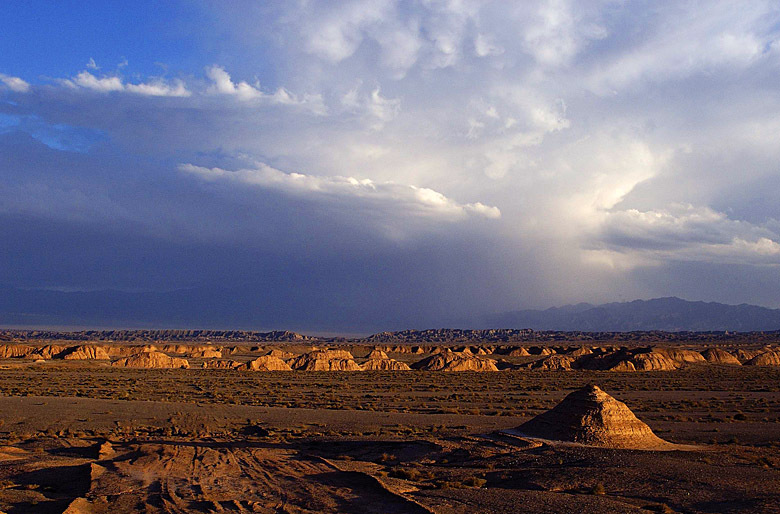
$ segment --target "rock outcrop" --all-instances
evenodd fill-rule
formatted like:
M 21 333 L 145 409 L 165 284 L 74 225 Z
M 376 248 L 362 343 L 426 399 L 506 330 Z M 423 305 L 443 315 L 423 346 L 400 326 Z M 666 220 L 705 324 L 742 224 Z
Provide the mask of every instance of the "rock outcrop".
M 523 347 L 519 347 L 511 350 L 507 353 L 507 356 L 514 357 L 522 357 L 529 356 L 530 354 L 527 349 Z
M 303 354 L 291 360 L 289 364 L 292 369 L 311 371 L 361 371 L 360 366 L 354 361 L 351 353 L 345 350 L 318 350 Z
M 364 363 L 360 365 L 362 371 L 406 371 L 411 369 L 407 364 L 398 361 L 394 359 L 390 359 L 388 355 L 383 351 L 379 349 L 374 349 L 368 354 L 367 359 Z
M 246 363 L 246 369 L 252 371 L 292 371 L 292 368 L 283 360 L 277 357 L 270 355 L 265 355 Z
M 677 364 L 696 363 L 705 363 L 706 361 L 702 354 L 696 351 L 692 350 L 673 348 L 653 348 L 653 352 L 662 354 L 666 356 Z
M 287 360 L 295 357 L 296 354 L 286 351 L 279 349 L 273 349 L 267 354 L 269 355 L 283 360 Z
M 114 361 L 111 365 L 117 367 L 140 368 L 168 369 L 169 368 L 189 368 L 189 364 L 187 360 L 182 358 L 172 357 L 160 352 L 151 351 L 149 352 L 142 352 L 120 360 Z
M 107 351 L 103 347 L 94 345 L 84 345 L 73 348 L 73 350 L 65 354 L 63 358 L 67 360 L 110 360 L 111 358 Z
M 429 371 L 499 371 L 493 359 L 453 352 L 435 354 L 412 365 L 412 369 L 417 369 Z
M 753 350 L 739 349 L 735 351 L 735 355 L 740 361 L 744 363 L 754 358 L 764 352 L 766 350 Z
M 26 345 L 10 344 L 4 344 L 0 346 L 0 358 L 4 359 L 15 358 L 23 358 L 32 353 L 39 353 L 35 347 L 30 346 Z
M 112 359 L 130 357 L 145 352 L 158 352 L 157 346 L 149 345 L 140 346 L 136 345 L 126 345 L 116 346 L 113 345 L 109 346 L 105 346 L 104 349 Z
M 240 361 L 225 359 L 216 359 L 212 360 L 207 360 L 203 362 L 202 367 L 205 369 L 237 369 L 246 366 L 246 364 Z
M 199 344 L 195 345 L 179 344 L 168 344 L 160 347 L 160 351 L 167 353 L 173 353 L 188 356 L 195 356 L 202 353 L 212 351 L 218 351 L 219 348 L 209 345 L 203 345 Z
M 517 428 L 516 432 L 527 436 L 610 448 L 643 449 L 669 449 L 673 445 L 657 437 L 647 425 L 636 417 L 624 403 L 617 400 L 594 385 L 590 385 L 571 393 L 552 409 L 536 417 Z
M 676 362 L 664 354 L 655 352 L 650 352 L 648 353 L 640 353 L 632 357 L 631 361 L 637 371 L 667 371 L 676 369 L 680 366 Z
M 360 366 L 361 370 L 366 371 L 406 371 L 411 369 L 407 364 L 396 360 L 387 358 L 388 359 L 369 359 Z
M 40 355 L 45 359 L 53 359 L 62 357 L 66 352 L 70 351 L 71 347 L 67 346 L 59 345 L 47 345 L 39 350 Z
M 379 349 L 374 349 L 368 354 L 367 359 L 371 360 L 374 359 L 387 359 L 390 357 L 385 352 Z
M 767 351 L 756 356 L 746 362 L 745 361 L 745 365 L 754 366 L 780 366 L 780 351 Z
M 557 371 L 564 370 L 570 371 L 574 369 L 573 366 L 575 362 L 575 358 L 567 355 L 559 355 L 551 355 L 539 360 L 535 361 L 530 365 L 531 369 L 536 369 Z
M 589 348 L 583 346 L 576 349 L 568 353 L 569 356 L 576 357 L 580 357 L 593 354 L 593 351 Z
M 186 355 L 193 358 L 210 359 L 222 359 L 222 351 L 218 349 L 212 348 L 208 348 L 199 351 L 195 351 Z
M 717 348 L 710 348 L 701 353 L 707 362 L 717 364 L 741 365 L 741 362 L 734 355 L 724 350 Z
M 638 371 L 632 361 L 626 360 L 622 360 L 614 364 L 609 367 L 603 369 L 607 371 L 622 372 L 633 372 Z

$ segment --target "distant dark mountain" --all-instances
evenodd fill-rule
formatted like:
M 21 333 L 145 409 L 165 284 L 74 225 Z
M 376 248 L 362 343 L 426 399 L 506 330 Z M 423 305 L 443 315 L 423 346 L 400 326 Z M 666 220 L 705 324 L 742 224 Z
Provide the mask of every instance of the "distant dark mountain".
M 432 320 L 401 319 L 388 312 L 361 316 L 359 307 L 344 308 L 343 298 L 325 293 L 315 309 L 292 292 L 289 296 L 269 295 L 260 285 L 248 285 L 242 288 L 209 287 L 163 292 L 125 292 L 108 290 L 87 292 L 68 292 L 45 290 L 25 290 L 9 287 L 0 287 L 0 325 L 36 327 L 177 328 L 270 330 L 347 331 L 367 333 L 378 330 L 399 329 L 431 324 L 479 328 L 494 328 L 600 332 L 635 331 L 767 331 L 780 329 L 780 310 L 743 304 L 737 305 L 686 301 L 678 298 L 665 298 L 599 305 L 583 303 L 541 310 L 527 310 L 504 313 L 479 320 L 473 319 L 449 323 Z
M 648 300 L 638 300 L 620 303 L 612 303 L 595 306 L 584 304 L 539 310 L 527 310 L 510 312 L 490 317 L 481 324 L 485 326 L 507 328 L 530 328 L 538 330 L 585 331 L 649 331 L 653 330 L 670 331 L 764 331 L 780 329 L 780 309 L 771 309 L 747 304 L 729 305 L 712 302 L 688 301 L 673 297 Z

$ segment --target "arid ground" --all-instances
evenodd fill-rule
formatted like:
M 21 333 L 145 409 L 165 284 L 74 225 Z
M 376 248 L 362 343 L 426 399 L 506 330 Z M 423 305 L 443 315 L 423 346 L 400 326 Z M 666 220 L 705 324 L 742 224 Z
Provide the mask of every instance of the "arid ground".
M 548 356 L 510 357 L 490 347 L 483 358 L 510 363 L 503 371 L 263 371 L 202 368 L 210 358 L 198 347 L 189 359 L 189 369 L 148 369 L 111 365 L 112 360 L 7 357 L 0 362 L 0 511 L 8 513 L 242 512 L 445 513 L 604 513 L 679 512 L 683 513 L 780 512 L 780 367 L 687 362 L 667 371 L 626 371 L 535 369 L 530 365 Z M 594 383 L 624 403 L 662 439 L 680 445 L 671 451 L 609 449 L 531 439 L 504 433 L 558 404 L 571 390 Z M 305 350 L 287 342 L 229 352 L 236 362 L 246 362 L 273 349 L 299 354 Z M 428 347 L 423 354 L 387 351 L 388 358 L 411 364 L 434 355 Z M 372 348 L 349 347 L 358 364 Z

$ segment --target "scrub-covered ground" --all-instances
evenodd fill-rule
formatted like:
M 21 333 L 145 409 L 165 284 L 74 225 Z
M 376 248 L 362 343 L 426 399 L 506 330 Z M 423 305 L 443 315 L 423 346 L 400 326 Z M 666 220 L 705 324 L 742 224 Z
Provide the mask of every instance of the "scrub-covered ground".
M 211 369 L 140 369 L 113 367 L 91 361 L 23 361 L 9 359 L 0 363 L 0 511 L 9 513 L 236 512 L 429 512 L 452 513 L 483 512 L 575 513 L 644 512 L 780 512 L 780 367 L 691 365 L 672 371 L 636 372 L 522 370 L 495 372 L 257 372 Z M 662 438 L 689 446 L 685 451 L 657 452 L 603 449 L 537 442 L 500 433 L 554 406 L 571 390 L 593 382 L 628 406 Z

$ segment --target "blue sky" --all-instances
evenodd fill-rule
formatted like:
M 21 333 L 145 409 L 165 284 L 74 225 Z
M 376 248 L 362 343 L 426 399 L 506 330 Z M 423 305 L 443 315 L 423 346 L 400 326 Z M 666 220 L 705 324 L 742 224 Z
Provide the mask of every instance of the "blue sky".
M 160 73 L 160 69 L 155 63 L 166 63 L 185 73 L 199 72 L 202 65 L 197 61 L 205 56 L 196 37 L 197 11 L 187 7 L 187 3 L 143 1 L 129 2 L 124 5 L 99 1 L 65 2 L 52 1 L 5 2 L 0 27 L 3 34 L 0 44 L 3 65 L 8 73 L 14 71 L 30 82 L 39 82 L 45 77 L 61 77 L 83 68 L 90 58 L 112 70 L 125 59 L 133 63 L 133 72 L 147 75 Z
M 0 284 L 25 288 L 148 291 L 204 286 L 240 291 L 243 299 L 275 299 L 302 328 L 311 318 L 360 319 L 380 327 L 391 319 L 424 326 L 463 316 L 584 301 L 600 302 L 667 296 L 780 307 L 780 42 L 780 9 L 775 2 L 567 2 L 371 1 L 355 2 L 3 2 L 0 14 L 0 237 L 14 243 L 0 250 Z

